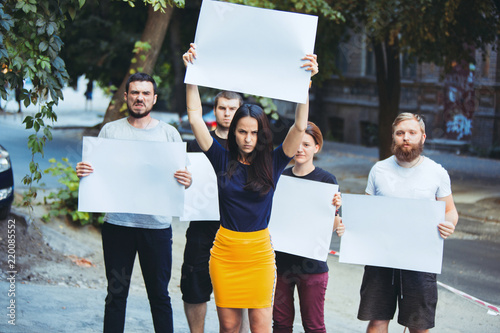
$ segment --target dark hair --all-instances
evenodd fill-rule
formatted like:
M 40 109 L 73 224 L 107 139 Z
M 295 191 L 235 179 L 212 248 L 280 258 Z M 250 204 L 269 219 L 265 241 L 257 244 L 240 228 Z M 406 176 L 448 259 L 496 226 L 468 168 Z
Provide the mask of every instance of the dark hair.
M 305 133 L 311 135 L 313 138 L 315 142 L 315 144 L 319 145 L 318 153 L 320 151 L 323 145 L 323 137 L 321 132 L 317 125 L 312 122 L 308 121 Z
M 215 96 L 214 103 L 214 109 L 217 109 L 218 103 L 219 98 L 223 98 L 231 100 L 233 99 L 237 99 L 239 101 L 239 105 L 240 107 L 243 103 L 243 99 L 242 96 L 238 93 L 230 91 L 221 91 Z
M 251 104 L 244 104 L 239 107 L 234 116 L 230 125 L 227 142 L 230 156 L 229 166 L 227 174 L 229 178 L 233 175 L 236 169 L 240 155 L 239 147 L 236 142 L 235 133 L 236 127 L 240 119 L 244 117 L 251 117 L 257 120 L 258 125 L 257 142 L 255 149 L 249 155 L 247 160 L 250 162 L 247 179 L 244 189 L 247 190 L 260 192 L 263 195 L 274 189 L 272 162 L 272 153 L 273 149 L 272 134 L 269 122 L 264 112 L 259 106 Z
M 131 82 L 140 81 L 145 81 L 153 83 L 154 91 L 155 96 L 157 93 L 157 85 L 154 79 L 148 74 L 140 72 L 133 74 L 128 78 L 128 79 L 126 83 L 125 90 L 125 92 L 129 93 L 129 86 Z

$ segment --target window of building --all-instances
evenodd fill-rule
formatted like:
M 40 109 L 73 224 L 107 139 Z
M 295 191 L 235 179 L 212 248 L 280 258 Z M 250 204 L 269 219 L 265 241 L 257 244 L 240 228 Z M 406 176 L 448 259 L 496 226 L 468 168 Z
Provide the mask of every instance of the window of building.
M 341 47 L 343 45 L 338 45 L 335 60 L 335 64 L 337 68 L 342 74 L 346 74 L 348 72 L 349 68 L 349 64 L 345 48 Z
M 370 147 L 377 146 L 378 144 L 378 125 L 374 123 L 372 123 L 368 121 L 360 121 L 361 139 L 361 144 Z
M 339 117 L 330 117 L 328 118 L 329 130 L 329 140 L 330 138 L 333 140 L 339 142 L 343 142 L 344 140 L 344 119 Z
M 401 78 L 408 79 L 416 79 L 417 77 L 417 62 L 415 58 L 410 56 L 405 52 L 404 52 L 401 57 Z
M 367 45 L 365 61 L 365 76 L 376 76 L 375 57 L 374 53 L 370 45 Z

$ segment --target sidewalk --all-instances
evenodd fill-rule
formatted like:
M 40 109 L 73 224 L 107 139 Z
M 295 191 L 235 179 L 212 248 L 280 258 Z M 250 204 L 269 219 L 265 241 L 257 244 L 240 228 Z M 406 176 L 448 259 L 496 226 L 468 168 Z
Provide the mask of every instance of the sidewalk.
M 6 316 L 0 323 L 0 332 L 48 332 L 102 332 L 104 298 L 106 293 L 104 285 L 93 288 L 83 287 L 71 287 L 64 284 L 46 285 L 23 281 L 17 281 L 16 286 L 16 326 L 7 325 Z M 325 319 L 328 332 L 364 332 L 367 324 L 356 319 L 363 266 L 340 264 L 337 256 L 329 255 L 330 276 L 325 305 Z M 500 316 L 487 315 L 487 308 L 470 301 L 440 286 L 438 287 L 439 299 L 436 320 L 436 328 L 432 331 L 441 333 L 470 332 L 492 333 L 500 330 Z M 181 222 L 173 222 L 173 271 L 169 290 L 171 295 L 174 314 L 174 322 L 175 332 L 189 332 L 183 309 L 180 290 L 180 275 L 187 223 Z M 139 266 L 136 263 L 127 309 L 126 333 L 153 332 L 152 320 Z M 330 167 L 336 169 L 346 165 L 346 159 L 356 159 L 358 167 L 349 169 L 351 173 L 346 172 L 338 178 L 345 191 L 355 192 L 364 190 L 365 180 L 363 174 L 371 161 L 371 157 L 361 158 L 353 156 L 342 158 L 336 158 L 338 165 L 331 162 Z M 208 305 L 205 331 L 209 333 L 218 332 L 218 320 L 213 299 Z M 94 235 L 92 240 L 87 238 L 85 245 L 95 250 L 94 257 L 102 257 L 102 248 L 91 245 L 100 242 L 99 237 Z M 82 246 L 79 242 L 72 242 L 62 239 L 65 243 L 67 253 L 80 253 Z M 294 332 L 303 332 L 300 319 L 300 313 L 296 313 Z M 0 281 L 0 295 L 6 295 L 10 285 L 4 281 Z M 402 332 L 403 328 L 393 320 L 390 325 L 390 332 Z M 332 154 L 327 154 L 318 159 L 318 164 L 326 164 Z M 55 233 L 64 232 L 56 224 L 51 232 Z M 0 307 L 6 311 L 7 304 L 2 296 Z M 491 188 L 482 193 L 486 195 L 492 194 Z M 104 267 L 98 267 L 101 271 L 104 280 Z M 300 308 L 296 300 L 296 309 Z M 54 246 L 51 240 L 50 245 Z
M 81 333 L 102 331 L 104 298 L 106 293 L 104 288 L 70 287 L 64 284 L 46 285 L 17 281 L 16 286 L 16 326 L 8 325 L 6 315 L 0 322 L 0 332 L 38 333 L 75 332 Z M 364 332 L 367 324 L 356 319 L 357 309 L 359 302 L 359 289 L 362 277 L 363 267 L 358 265 L 339 264 L 337 256 L 329 255 L 330 276 L 325 305 L 325 319 L 328 332 Z M 437 309 L 436 328 L 432 331 L 442 333 L 468 332 L 497 333 L 500 327 L 500 316 L 487 315 L 487 309 L 471 302 L 439 286 L 439 300 Z M 173 306 L 175 332 L 183 333 L 189 331 L 183 311 L 180 289 L 180 270 L 185 242 L 185 231 L 188 223 L 176 222 L 173 225 L 173 271 L 169 290 Z M 140 272 L 140 268 L 136 263 L 132 280 L 132 285 L 127 307 L 126 332 L 153 332 L 152 321 L 146 294 Z M 206 332 L 218 332 L 218 322 L 215 306 L 213 300 L 208 303 L 208 311 L 206 321 Z M 296 313 L 294 332 L 303 332 L 300 319 L 300 314 Z M 0 295 L 7 295 L 9 283 L 0 281 Z M 390 332 L 402 332 L 403 328 L 392 320 L 390 327 Z M 2 296 L 1 307 L 7 315 L 8 299 Z M 72 251 L 71 246 L 79 246 L 75 243 L 69 245 L 68 251 Z M 104 277 L 104 270 L 101 266 L 102 273 Z M 97 247 L 96 252 L 102 251 Z M 102 252 L 95 254 L 101 256 Z

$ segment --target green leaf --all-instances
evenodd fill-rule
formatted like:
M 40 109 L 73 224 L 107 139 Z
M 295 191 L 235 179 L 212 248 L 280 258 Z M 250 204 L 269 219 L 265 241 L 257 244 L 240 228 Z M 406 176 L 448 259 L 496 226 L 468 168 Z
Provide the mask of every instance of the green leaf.
M 74 20 L 76 16 L 76 8 L 72 7 L 70 7 L 69 9 L 68 7 L 68 12 L 72 20 Z
M 24 119 L 23 123 L 27 124 L 26 125 L 26 129 L 31 129 L 33 126 L 33 118 L 32 116 L 28 116 Z
M 48 43 L 46 41 L 42 41 L 39 45 L 39 49 L 41 52 L 45 52 L 46 51 L 48 47 Z
M 57 30 L 57 26 L 54 22 L 50 22 L 47 27 L 47 33 L 49 36 L 53 35 L 56 30 Z
M 36 163 L 32 161 L 29 163 L 29 167 L 30 173 L 34 173 L 36 171 L 37 167 Z
M 50 142 L 53 138 L 53 137 L 49 127 L 45 127 L 44 130 L 44 134 L 48 139 Z
M 45 26 L 46 21 L 44 19 L 40 18 L 38 18 L 36 22 L 36 26 L 38 27 L 42 27 Z

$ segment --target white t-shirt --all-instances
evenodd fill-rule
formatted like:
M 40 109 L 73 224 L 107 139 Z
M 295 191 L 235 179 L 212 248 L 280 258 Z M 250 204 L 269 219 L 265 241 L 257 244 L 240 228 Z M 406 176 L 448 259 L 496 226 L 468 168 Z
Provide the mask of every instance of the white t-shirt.
M 411 168 L 404 168 L 397 164 L 395 156 L 392 156 L 384 160 L 377 162 L 372 168 L 369 174 L 367 186 L 365 192 L 372 195 L 404 198 L 437 200 L 435 198 L 440 198 L 452 195 L 450 178 L 446 170 L 439 164 L 426 157 L 422 156 L 425 159 L 418 165 Z
M 154 128 L 148 129 L 139 129 L 134 127 L 128 122 L 126 117 L 118 120 L 108 123 L 100 130 L 99 137 L 105 138 L 126 140 L 172 142 L 182 142 L 181 136 L 174 127 L 161 121 Z M 130 227 L 152 229 L 162 229 L 170 227 L 172 219 L 170 216 L 163 216 L 139 214 L 121 213 L 107 213 L 105 217 L 106 222 L 116 225 Z

